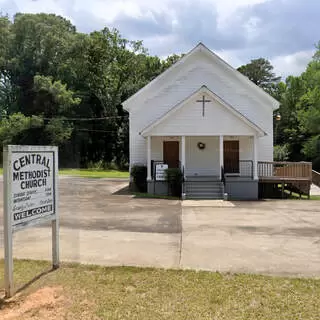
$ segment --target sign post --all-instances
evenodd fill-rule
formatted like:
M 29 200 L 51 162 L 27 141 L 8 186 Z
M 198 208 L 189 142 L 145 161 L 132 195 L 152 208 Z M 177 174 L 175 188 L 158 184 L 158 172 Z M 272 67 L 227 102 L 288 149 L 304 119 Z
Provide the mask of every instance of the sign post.
M 11 297 L 14 291 L 13 282 L 13 264 L 12 243 L 13 233 L 19 230 L 45 222 L 51 221 L 52 227 L 52 251 L 53 269 L 59 268 L 59 226 L 58 203 L 58 148 L 49 146 L 16 146 L 10 145 L 5 147 L 3 155 L 4 159 L 3 163 L 4 173 L 4 234 L 5 256 L 5 291 L 6 297 Z

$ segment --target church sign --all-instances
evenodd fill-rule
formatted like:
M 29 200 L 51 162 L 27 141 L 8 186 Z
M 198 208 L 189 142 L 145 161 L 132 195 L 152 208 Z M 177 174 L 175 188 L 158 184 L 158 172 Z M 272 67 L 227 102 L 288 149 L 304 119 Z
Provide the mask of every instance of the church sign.
M 165 172 L 168 168 L 168 165 L 166 164 L 157 164 L 156 167 L 156 181 L 165 181 Z
M 15 146 L 11 145 L 4 148 L 4 216 L 5 238 L 5 252 L 7 268 L 6 267 L 8 289 L 6 286 L 6 292 L 7 296 L 12 296 L 12 280 L 8 280 L 12 275 L 12 236 L 13 232 L 48 221 L 52 221 L 53 243 L 53 263 L 54 267 L 58 267 L 58 217 L 57 204 L 58 154 L 58 148 L 49 146 Z

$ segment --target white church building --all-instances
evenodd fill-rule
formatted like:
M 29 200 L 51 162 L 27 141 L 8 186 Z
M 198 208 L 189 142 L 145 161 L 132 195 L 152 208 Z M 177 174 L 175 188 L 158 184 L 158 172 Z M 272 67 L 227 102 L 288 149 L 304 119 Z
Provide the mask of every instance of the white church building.
M 201 43 L 199 43 L 195 48 L 164 72 L 124 102 L 122 107 L 129 112 L 130 158 L 130 167 L 143 164 L 147 166 L 148 193 L 166 193 L 164 181 L 156 181 L 155 164 L 165 164 L 170 168 L 180 167 L 186 180 L 182 195 L 188 198 L 222 198 L 225 193 L 231 199 L 258 199 L 258 161 L 273 161 L 273 112 L 280 107 L 277 101 Z

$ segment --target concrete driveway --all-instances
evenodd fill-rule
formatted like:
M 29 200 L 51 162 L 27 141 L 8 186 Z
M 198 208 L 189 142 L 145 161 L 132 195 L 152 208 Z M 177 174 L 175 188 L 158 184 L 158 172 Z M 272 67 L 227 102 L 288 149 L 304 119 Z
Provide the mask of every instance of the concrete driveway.
M 268 274 L 311 276 L 320 276 L 320 201 L 279 200 L 278 201 L 244 202 L 227 203 L 230 205 L 223 207 L 194 206 L 194 203 L 183 203 L 183 230 L 181 267 L 188 268 L 238 272 L 250 272 Z
M 60 180 L 60 202 L 61 228 L 60 245 L 61 260 L 107 265 L 123 265 L 202 269 L 207 270 L 307 276 L 320 276 L 320 202 L 295 200 L 252 202 L 192 201 L 144 199 L 133 198 L 126 190 L 127 180 L 87 179 L 63 177 Z M 14 235 L 14 256 L 19 258 L 50 259 L 51 241 L 50 227 L 44 225 L 18 232 Z M 2 211 L 2 184 L 0 184 L 0 207 Z

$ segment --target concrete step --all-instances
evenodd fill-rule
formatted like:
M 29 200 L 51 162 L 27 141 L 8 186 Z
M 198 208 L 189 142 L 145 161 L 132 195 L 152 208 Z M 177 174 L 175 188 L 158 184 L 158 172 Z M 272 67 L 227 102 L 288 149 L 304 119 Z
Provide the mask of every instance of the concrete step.
M 223 194 L 223 190 L 185 190 L 185 193 L 188 194 Z
M 195 186 L 190 186 L 185 188 L 186 191 L 207 191 L 205 190 L 215 192 L 215 191 L 217 192 L 221 192 L 223 191 L 223 187 L 205 187 L 201 186 L 193 187 Z
M 221 182 L 220 178 L 218 177 L 202 176 L 196 176 L 188 177 L 187 175 L 186 180 L 186 181 L 199 182 Z
M 185 183 L 185 186 L 188 187 L 221 187 L 224 185 L 219 183 L 212 184 L 214 183 L 192 183 L 188 182 L 190 183 Z
M 188 178 L 185 184 L 186 199 L 223 199 L 223 195 L 224 187 L 223 183 L 219 180 L 213 181 L 212 177 L 188 177 Z
M 186 192 L 186 196 L 201 196 L 212 197 L 210 196 L 215 197 L 223 197 L 223 193 L 221 192 L 214 192 L 216 193 L 208 192 L 188 192 L 187 194 Z
M 200 189 L 202 188 L 217 189 L 221 188 L 219 189 L 223 188 L 223 185 L 202 185 L 198 184 L 200 185 L 188 184 L 190 185 L 186 184 L 185 187 L 188 188 Z
M 186 184 L 184 185 L 190 186 L 194 186 L 192 185 L 197 186 L 222 186 L 223 184 L 219 182 L 192 182 L 188 181 L 184 183 Z
M 186 197 L 186 199 L 191 199 L 189 200 L 196 199 L 194 200 L 199 199 L 197 200 L 205 199 L 209 199 L 216 200 L 223 199 L 223 196 L 217 195 L 211 195 L 213 194 L 207 195 L 201 194 L 197 195 L 193 194 L 187 194 Z

